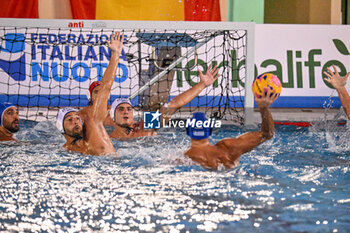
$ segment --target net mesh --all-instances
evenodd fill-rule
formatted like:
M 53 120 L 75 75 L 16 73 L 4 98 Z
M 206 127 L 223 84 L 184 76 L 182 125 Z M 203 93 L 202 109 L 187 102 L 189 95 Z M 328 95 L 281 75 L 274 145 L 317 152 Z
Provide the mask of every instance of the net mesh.
M 219 78 L 215 83 L 205 89 L 187 105 L 179 109 L 174 117 L 186 117 L 191 113 L 197 111 L 205 111 L 208 116 L 235 122 L 243 122 L 244 106 L 244 85 L 246 73 L 247 34 L 245 30 L 218 31 L 212 30 L 165 30 L 123 29 L 121 33 L 125 34 L 123 49 L 111 93 L 109 104 L 117 97 L 128 97 L 145 85 L 147 88 L 136 96 L 132 101 L 137 114 L 147 110 L 156 110 L 163 104 L 192 87 L 199 82 L 198 70 L 205 72 L 210 64 L 219 66 Z M 93 81 L 101 80 L 109 60 L 110 52 L 105 42 L 116 29 L 56 28 L 22 27 L 2 27 L 0 29 L 0 102 L 11 102 L 19 106 L 21 119 L 39 120 L 54 119 L 58 108 L 65 106 L 70 106 L 81 108 L 88 105 L 88 88 Z M 173 69 L 166 68 L 181 57 L 182 61 Z M 151 85 L 146 85 L 149 81 L 158 75 L 158 80 Z M 162 71 L 164 75 L 159 76 Z

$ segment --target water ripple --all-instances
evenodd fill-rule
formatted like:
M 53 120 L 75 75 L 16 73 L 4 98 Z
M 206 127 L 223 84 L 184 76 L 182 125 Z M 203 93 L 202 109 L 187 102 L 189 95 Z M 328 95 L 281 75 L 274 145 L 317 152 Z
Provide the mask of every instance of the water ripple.
M 342 232 L 350 229 L 349 212 L 350 174 L 349 170 L 350 160 L 344 151 L 328 150 L 332 145 L 327 143 L 327 135 L 300 129 L 278 127 L 275 138 L 241 157 L 240 166 L 232 170 L 208 171 L 183 156 L 183 149 L 189 146 L 189 141 L 184 132 L 162 132 L 156 137 L 131 140 L 126 142 L 113 141 L 118 151 L 118 158 L 105 156 L 97 157 L 65 152 L 61 147 L 64 141 L 51 123 L 29 124 L 17 138 L 29 143 L 18 144 L 0 143 L 0 231 L 19 232 L 27 231 L 68 232 L 137 232 L 141 231 L 160 232 L 232 232 L 232 228 L 237 232 L 328 232 L 336 230 Z M 228 127 L 217 133 L 212 139 L 214 143 L 223 137 L 240 135 L 245 129 Z M 43 141 L 44 136 L 49 138 Z

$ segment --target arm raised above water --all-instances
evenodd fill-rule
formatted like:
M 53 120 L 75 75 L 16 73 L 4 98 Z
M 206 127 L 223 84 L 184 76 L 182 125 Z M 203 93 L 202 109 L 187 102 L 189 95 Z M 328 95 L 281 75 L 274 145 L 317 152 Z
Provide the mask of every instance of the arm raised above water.
M 333 65 L 332 67 L 334 71 L 334 73 L 328 66 L 327 70 L 328 72 L 325 71 L 324 74 L 329 78 L 324 78 L 325 81 L 329 83 L 337 90 L 339 98 L 341 102 L 348 119 L 350 119 L 350 97 L 347 90 L 345 86 L 347 82 L 348 77 L 350 76 L 350 72 L 348 73 L 343 77 L 340 76 L 335 66 Z
M 261 127 L 261 131 L 249 132 L 244 134 L 236 138 L 232 138 L 224 139 L 220 141 L 215 145 L 225 148 L 231 155 L 231 160 L 234 161 L 238 160 L 241 155 L 245 153 L 250 151 L 259 145 L 273 137 L 275 128 L 274 127 L 274 123 L 269 107 L 278 97 L 278 93 L 271 96 L 270 90 L 265 90 L 265 94 L 260 99 L 255 95 L 255 100 L 259 107 L 260 112 L 262 120 Z
M 199 72 L 200 82 L 188 90 L 182 93 L 175 97 L 166 105 L 161 108 L 160 111 L 165 119 L 165 123 L 167 123 L 171 116 L 173 114 L 180 108 L 187 104 L 195 98 L 203 90 L 207 87 L 214 83 L 217 79 L 218 77 L 217 72 L 218 74 L 218 69 L 216 65 L 213 69 L 212 66 L 211 64 L 204 75 L 201 70 L 197 71 Z
M 118 66 L 119 61 L 119 57 L 121 53 L 123 44 L 124 36 L 121 36 L 121 32 L 117 32 L 111 36 L 111 40 L 106 42 L 111 51 L 111 55 L 109 63 L 105 71 L 101 81 L 101 89 L 98 93 L 96 99 L 93 103 L 92 109 L 93 113 L 93 117 L 95 121 L 102 121 L 102 122 L 106 119 L 107 113 L 107 107 L 108 99 L 110 95 L 110 91 L 113 84 L 116 73 Z

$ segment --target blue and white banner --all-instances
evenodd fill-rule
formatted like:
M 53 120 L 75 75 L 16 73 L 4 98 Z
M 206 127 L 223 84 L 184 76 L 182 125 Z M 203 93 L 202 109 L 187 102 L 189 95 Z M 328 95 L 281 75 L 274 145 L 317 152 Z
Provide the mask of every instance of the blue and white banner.
M 0 49 L 0 76 L 1 80 L 0 85 L 1 94 L 12 95 L 12 99 L 19 99 L 12 101 L 24 106 L 47 106 L 72 105 L 81 106 L 82 104 L 76 103 L 80 96 L 85 96 L 91 82 L 102 79 L 103 74 L 109 62 L 110 52 L 105 42 L 109 37 L 111 33 L 105 33 L 100 30 L 93 31 L 91 30 L 79 30 L 75 31 L 62 29 L 46 29 L 16 28 L 10 27 L 2 30 Z M 138 79 L 128 79 L 130 72 L 135 72 L 132 67 L 127 67 L 127 63 L 124 50 L 119 62 L 117 74 L 114 85 L 111 89 L 118 90 L 118 95 L 128 95 L 131 89 L 138 85 Z M 127 89 L 119 88 L 121 82 Z M 85 103 L 88 99 L 84 97 Z

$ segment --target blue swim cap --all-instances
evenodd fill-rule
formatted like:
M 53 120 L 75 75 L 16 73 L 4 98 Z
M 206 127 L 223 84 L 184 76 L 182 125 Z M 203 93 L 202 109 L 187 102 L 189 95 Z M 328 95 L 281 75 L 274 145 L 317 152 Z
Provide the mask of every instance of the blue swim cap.
M 13 104 L 8 102 L 3 102 L 5 103 L 0 103 L 0 126 L 3 126 L 3 115 L 6 110 L 11 107 L 17 107 Z
M 204 122 L 208 120 L 203 112 L 195 112 L 194 114 L 193 112 L 193 116 L 190 120 L 190 124 L 191 123 L 193 122 L 193 118 L 195 120 L 194 125 L 188 124 L 188 126 L 186 130 L 188 135 L 193 139 L 199 140 L 209 138 L 209 137 L 212 133 L 212 128 L 208 127 L 203 127 L 205 126 L 199 127 L 201 128 L 196 127 L 197 122 L 199 121 Z

